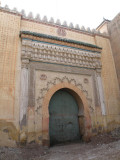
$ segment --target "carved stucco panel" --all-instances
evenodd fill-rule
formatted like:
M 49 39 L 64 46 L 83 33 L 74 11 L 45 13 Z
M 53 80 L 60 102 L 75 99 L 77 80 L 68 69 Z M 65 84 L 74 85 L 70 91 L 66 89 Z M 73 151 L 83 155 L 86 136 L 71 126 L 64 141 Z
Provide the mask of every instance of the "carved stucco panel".
M 78 88 L 83 92 L 86 97 L 88 101 L 89 109 L 91 114 L 93 114 L 95 110 L 94 100 L 93 93 L 92 80 L 92 76 L 88 75 L 84 75 L 74 74 L 58 72 L 49 71 L 35 70 L 35 131 L 37 132 L 41 132 L 42 130 L 42 119 L 43 115 L 42 114 L 42 110 L 43 100 L 45 95 L 49 89 L 56 85 L 60 83 L 65 82 L 72 84 Z M 84 82 L 84 79 L 87 79 L 87 83 Z M 46 112 L 47 114 L 47 111 Z
M 93 112 L 94 110 L 94 103 L 92 102 L 93 98 L 92 80 L 91 76 L 78 75 L 74 74 L 59 73 L 55 72 L 46 71 L 42 71 L 38 70 L 40 71 L 36 71 L 35 76 L 36 76 L 35 89 L 35 111 L 41 115 L 43 114 L 40 112 L 42 107 L 42 102 L 45 95 L 50 88 L 55 85 L 59 83 L 66 82 L 70 83 L 74 85 L 80 89 L 85 95 L 88 100 L 89 106 L 90 104 L 90 110 L 91 108 Z M 45 75 L 47 77 L 44 81 L 44 79 L 41 79 L 41 75 Z M 88 81 L 88 83 L 85 83 L 84 81 L 85 77 Z
M 98 68 L 101 69 L 101 54 L 97 52 L 95 52 L 83 50 L 76 48 L 72 48 L 65 46 L 66 47 L 56 45 L 43 43 L 27 40 L 22 40 L 22 57 L 23 59 L 28 58 L 28 59 L 33 61 L 48 62 L 58 64 L 62 64 L 76 66 L 88 68 L 94 69 Z

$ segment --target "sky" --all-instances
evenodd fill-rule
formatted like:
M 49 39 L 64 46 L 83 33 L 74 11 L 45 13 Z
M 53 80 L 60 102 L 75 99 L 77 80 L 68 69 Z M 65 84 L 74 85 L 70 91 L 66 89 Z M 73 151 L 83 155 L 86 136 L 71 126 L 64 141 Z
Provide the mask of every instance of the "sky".
M 120 0 L 0 0 L 1 2 L 1 6 L 3 7 L 7 4 L 11 10 L 12 9 L 15 7 L 19 10 L 17 11 L 21 11 L 21 9 L 24 9 L 27 15 L 28 15 L 29 12 L 33 12 L 33 16 L 35 17 L 37 13 L 39 13 L 42 19 L 45 14 L 48 18 L 48 21 L 52 16 L 55 20 L 55 22 L 58 18 L 63 24 L 63 21 L 67 21 L 68 26 L 71 21 L 75 27 L 76 24 L 79 24 L 80 28 L 81 26 L 85 26 L 85 28 L 90 27 L 91 29 L 96 28 L 103 20 L 103 16 L 105 19 L 112 20 L 120 11 Z

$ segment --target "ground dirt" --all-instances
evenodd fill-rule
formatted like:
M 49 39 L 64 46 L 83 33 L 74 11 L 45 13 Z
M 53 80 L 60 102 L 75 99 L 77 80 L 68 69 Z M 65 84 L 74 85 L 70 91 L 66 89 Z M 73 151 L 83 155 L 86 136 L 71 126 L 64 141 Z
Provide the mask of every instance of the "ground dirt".
M 113 131 L 113 132 L 106 134 L 100 134 L 96 136 L 91 139 L 91 142 L 87 143 L 82 142 L 67 144 L 63 144 L 55 146 L 48 148 L 43 147 L 35 145 L 28 145 L 25 147 L 12 148 L 4 147 L 0 147 L 0 160 L 120 160 L 120 128 L 118 129 Z

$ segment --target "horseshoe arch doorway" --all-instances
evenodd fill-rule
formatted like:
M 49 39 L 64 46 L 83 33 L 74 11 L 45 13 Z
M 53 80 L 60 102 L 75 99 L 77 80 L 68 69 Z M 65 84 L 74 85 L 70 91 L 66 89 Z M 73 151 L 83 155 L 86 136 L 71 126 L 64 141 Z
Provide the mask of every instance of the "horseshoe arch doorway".
M 52 97 L 49 103 L 49 131 L 50 145 L 60 144 L 61 143 L 78 141 L 81 139 L 82 135 L 83 127 L 83 106 L 82 101 L 78 97 L 76 93 L 75 93 L 71 90 L 67 88 L 63 88 L 55 92 Z M 82 126 L 80 126 L 81 124 Z

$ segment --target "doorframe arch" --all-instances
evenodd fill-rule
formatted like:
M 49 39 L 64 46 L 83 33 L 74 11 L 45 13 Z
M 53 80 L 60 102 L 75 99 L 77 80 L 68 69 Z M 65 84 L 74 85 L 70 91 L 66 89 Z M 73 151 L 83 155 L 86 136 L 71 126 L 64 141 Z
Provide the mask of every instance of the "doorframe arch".
M 61 89 L 65 89 L 63 88 L 69 89 L 75 93 L 76 93 L 79 98 L 82 101 L 84 110 L 84 127 L 83 140 L 85 141 L 89 141 L 91 136 L 91 119 L 89 109 L 88 102 L 86 97 L 82 91 L 74 85 L 66 82 L 61 83 L 57 84 L 49 89 L 45 95 L 43 100 L 42 111 L 42 144 L 46 146 L 49 146 L 50 145 L 49 132 L 49 103 L 52 97 L 55 92 Z

